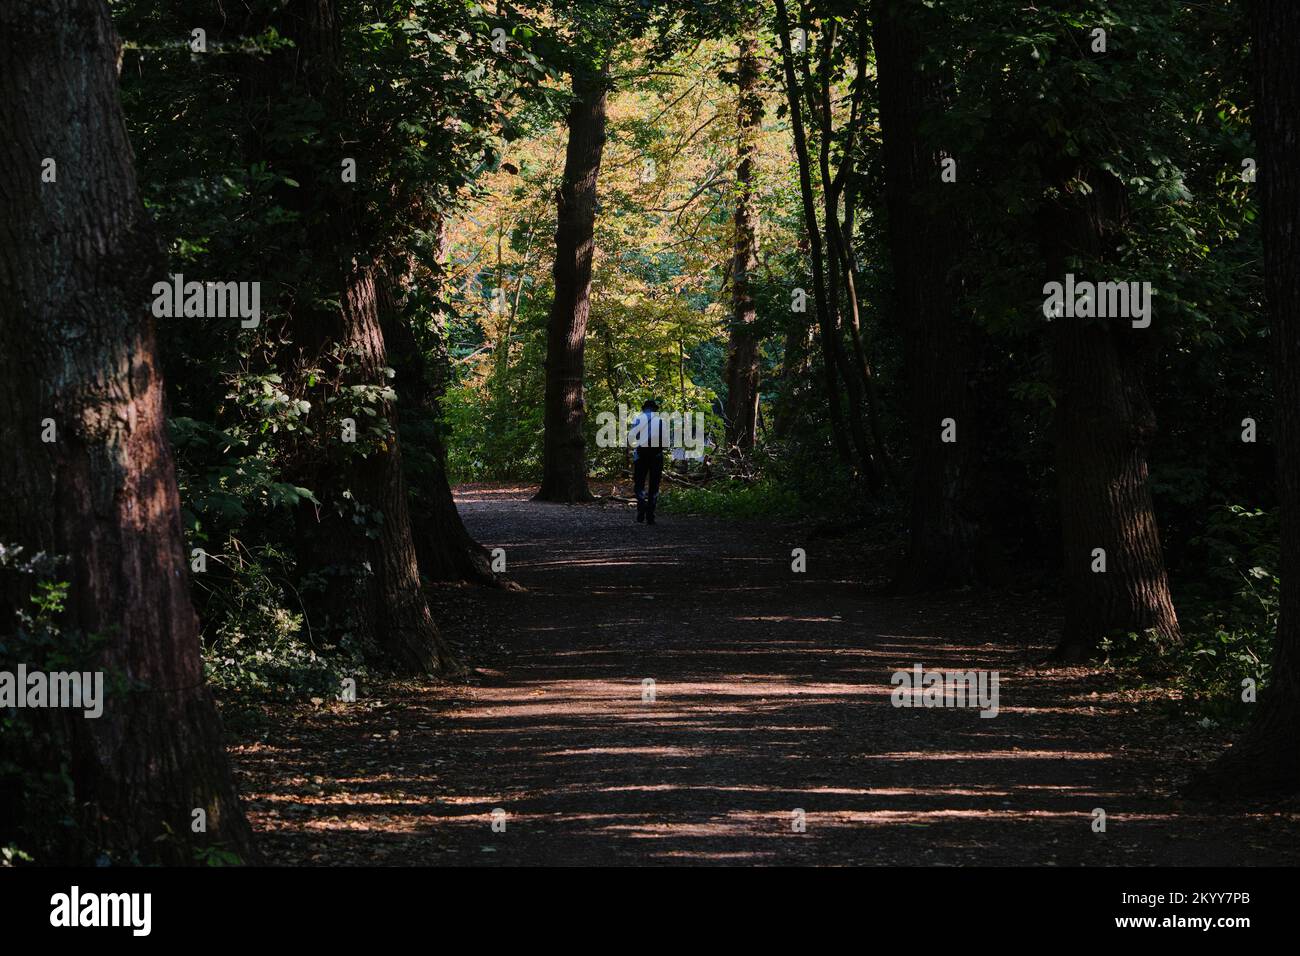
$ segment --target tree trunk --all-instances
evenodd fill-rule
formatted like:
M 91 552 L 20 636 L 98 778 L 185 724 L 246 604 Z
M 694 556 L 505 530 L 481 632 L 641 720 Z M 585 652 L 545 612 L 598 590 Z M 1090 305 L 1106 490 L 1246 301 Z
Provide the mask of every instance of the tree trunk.
M 865 382 L 860 368 L 849 361 L 842 339 L 842 304 L 849 304 L 850 277 L 847 267 L 849 257 L 839 217 L 839 207 L 845 180 L 852 167 L 853 140 L 865 85 L 859 83 L 853 92 L 851 114 L 842 148 L 844 154 L 835 176 L 831 174 L 830 158 L 833 129 L 834 99 L 830 83 L 839 24 L 833 22 L 824 29 L 815 88 L 812 71 L 806 69 L 810 97 L 819 126 L 818 163 L 822 186 L 823 228 L 826 241 L 827 297 L 830 331 L 827 360 L 833 363 L 846 387 L 850 434 L 871 492 L 879 491 L 885 480 L 883 464 L 868 438 L 863 418 Z M 865 36 L 858 48 L 857 70 L 861 76 L 866 72 Z
M 762 120 L 763 104 L 759 84 L 758 44 L 753 32 L 747 32 L 739 41 L 738 74 L 738 134 L 737 195 L 734 219 L 734 248 L 732 266 L 733 323 L 730 334 L 728 361 L 725 374 L 727 389 L 727 444 L 749 452 L 756 440 L 759 395 L 759 341 L 755 331 L 757 311 L 750 285 L 750 277 L 757 267 L 758 255 L 754 185 L 754 162 L 757 149 L 756 136 Z
M 806 376 L 813 336 L 812 326 L 805 313 L 796 312 L 792 309 L 786 322 L 780 376 L 780 389 L 774 403 L 772 427 L 772 435 L 779 440 L 786 440 L 794 430 L 796 419 L 808 403 L 803 401 L 799 389 Z M 799 243 L 800 253 L 806 252 L 806 241 L 801 235 Z
M 164 427 L 163 397 L 149 308 L 151 281 L 159 278 L 161 257 L 137 191 L 132 155 L 117 97 L 117 39 L 103 0 L 44 0 L 0 8 L 0 158 L 9 175 L 0 195 L 0 340 L 0 400 L 5 410 L 0 429 L 6 453 L 0 457 L 0 543 L 65 558 L 54 577 L 70 584 L 62 626 L 106 641 L 93 667 L 104 670 L 108 698 L 98 719 L 60 710 L 53 720 L 80 805 L 87 809 L 95 843 L 125 862 L 134 851 L 142 861 L 193 862 L 195 848 L 219 845 L 249 860 L 252 840 L 232 784 L 214 703 L 204 684 L 197 621 L 190 599 L 178 494 Z M 7 576 L 0 591 L 0 613 L 7 633 L 32 586 Z M 43 158 L 55 160 L 56 181 L 41 182 Z M 206 811 L 207 832 L 192 833 L 192 813 Z M 40 440 L 46 418 L 57 428 L 54 442 Z M 114 676 L 127 677 L 131 689 L 112 691 Z
M 400 415 L 405 422 L 419 422 L 418 441 L 428 445 L 422 468 L 407 468 L 407 477 L 417 492 L 410 496 L 411 523 L 420 573 L 430 581 L 466 581 L 490 585 L 503 584 L 491 570 L 488 551 L 473 539 L 460 518 L 447 478 L 445 449 L 440 432 L 439 390 L 413 331 L 403 315 L 400 300 L 401 283 L 388 271 L 376 277 L 379 300 L 379 317 L 385 341 L 390 345 L 389 363 L 395 369 Z M 412 430 L 404 424 L 403 435 Z
M 548 321 L 544 422 L 545 426 L 543 476 L 537 500 L 573 503 L 592 499 L 587 486 L 584 426 L 584 348 L 589 311 L 598 177 L 606 135 L 607 68 L 599 74 L 574 74 L 572 82 L 573 100 L 567 117 L 568 137 L 563 181 L 557 196 L 556 255 L 554 265 L 554 297 Z
M 900 488 L 901 484 L 894 459 L 887 440 L 882 419 L 881 398 L 875 374 L 868 357 L 868 351 L 861 328 L 859 299 L 857 291 L 857 270 L 851 246 L 852 241 L 856 191 L 846 187 L 844 198 L 845 216 L 837 243 L 845 276 L 850 335 L 857 371 L 865 385 L 869 426 L 882 477 L 893 487 Z
M 1278 481 L 1281 515 L 1281 607 L 1269 683 L 1259 696 L 1254 718 L 1240 740 L 1191 786 L 1193 793 L 1224 795 L 1263 794 L 1300 791 L 1300 313 L 1300 268 L 1300 170 L 1294 161 L 1300 141 L 1300 7 L 1290 0 L 1256 0 L 1252 13 L 1258 96 L 1254 119 L 1258 148 L 1258 181 L 1262 194 L 1265 284 L 1273 347 Z
M 1052 320 L 1053 357 L 1057 391 L 1057 473 L 1062 523 L 1065 622 L 1057 656 L 1070 661 L 1094 656 L 1103 637 L 1112 632 L 1156 630 L 1169 639 L 1179 638 L 1179 626 L 1171 598 L 1148 479 L 1147 450 L 1157 424 L 1143 385 L 1134 332 L 1124 319 L 1087 319 L 1059 317 Z M 1072 160 L 1048 173 L 1063 198 L 1043 210 L 1040 225 L 1050 278 L 1062 282 L 1070 259 L 1101 263 L 1111 235 L 1125 217 L 1123 186 L 1111 175 L 1078 169 Z M 1104 550 L 1105 571 L 1095 571 L 1097 548 Z M 1087 180 L 1086 192 L 1076 184 Z
M 796 74 L 791 48 L 791 28 L 785 0 L 775 0 L 779 41 L 799 179 L 804 226 L 807 232 L 819 337 L 823 355 L 823 371 L 832 437 L 837 454 L 844 465 L 851 467 L 852 459 L 844 427 L 835 356 L 837 330 L 832 327 L 821 235 L 816 210 L 811 175 L 811 166 L 799 95 L 800 86 Z
M 326 505 L 320 510 L 303 506 L 299 511 L 299 554 L 304 567 L 356 578 L 357 587 L 331 586 L 320 599 L 332 616 L 372 638 L 393 666 L 411 673 L 452 674 L 461 668 L 439 633 L 422 590 L 408 505 L 394 403 L 377 402 L 377 420 L 386 421 L 392 434 L 382 443 L 365 436 L 368 421 L 357 420 L 357 442 L 375 445 L 366 453 L 346 447 L 332 426 L 317 428 L 315 441 L 327 443 L 322 450 L 310 443 L 304 448 L 303 481 Z M 348 185 L 337 182 L 322 185 L 312 164 L 314 150 L 296 151 L 276 157 L 300 182 L 316 182 L 317 189 L 295 191 L 307 205 L 304 221 L 321 223 L 316 252 L 322 289 L 338 293 L 338 311 L 295 304 L 291 318 L 294 345 L 300 350 L 293 376 L 300 380 L 308 367 L 344 373 L 340 386 L 388 386 L 386 348 L 380 323 L 375 265 L 354 255 L 364 245 L 360 210 Z M 291 0 L 283 12 L 283 34 L 295 41 L 295 48 L 278 61 L 279 79 L 297 81 L 277 87 L 320 103 L 326 137 L 342 115 L 340 26 L 335 0 Z M 353 520 L 358 508 L 377 517 L 377 526 L 366 529 Z M 333 355 L 342 348 L 342 365 Z
M 886 186 L 889 243 L 894 276 L 896 308 L 904 329 L 904 353 L 913 439 L 910 523 L 908 550 L 896 576 L 896 586 L 907 592 L 971 584 L 976 575 L 974 548 L 977 530 L 966 506 L 968 452 L 973 434 L 961 327 L 947 273 L 955 254 L 952 221 L 924 199 L 941 187 L 939 156 L 924 143 L 921 128 L 924 115 L 940 108 L 939 76 L 919 69 L 922 45 L 914 11 L 898 0 L 876 0 L 874 26 Z M 956 441 L 944 442 L 944 420 L 953 419 Z
M 366 539 L 365 546 L 370 570 L 371 602 L 379 643 L 402 669 L 419 673 L 444 674 L 457 672 L 460 667 L 436 627 L 423 590 L 409 510 L 395 405 L 386 401 L 378 411 L 389 420 L 393 433 L 386 447 L 363 458 L 350 458 L 351 482 L 358 500 L 382 514 L 377 535 Z M 362 381 L 385 383 L 386 353 L 380 321 L 374 269 L 362 268 L 349 278 L 342 309 L 343 331 L 340 340 L 359 361 Z

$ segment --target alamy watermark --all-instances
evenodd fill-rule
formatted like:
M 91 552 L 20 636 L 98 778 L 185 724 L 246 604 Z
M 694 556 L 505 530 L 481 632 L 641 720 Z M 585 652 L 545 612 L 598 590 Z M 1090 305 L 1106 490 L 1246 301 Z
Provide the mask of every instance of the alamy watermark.
M 1042 311 L 1047 318 L 1117 318 L 1130 319 L 1133 328 L 1148 328 L 1151 324 L 1152 286 L 1150 282 L 1106 282 L 1076 281 L 1074 273 L 1067 273 L 1064 283 L 1051 280 L 1043 285 L 1044 302 Z
M 171 281 L 158 281 L 151 290 L 155 298 L 152 307 L 153 315 L 158 318 L 187 317 L 217 318 L 240 317 L 242 328 L 256 328 L 260 323 L 260 282 L 254 281 L 201 282 L 195 281 L 185 282 L 182 274 L 176 272 Z
M 891 692 L 891 704 L 897 708 L 926 707 L 980 708 L 980 718 L 995 718 L 999 711 L 999 671 L 958 671 L 926 670 L 917 662 L 911 669 L 893 672 L 890 683 L 896 688 Z
M 598 429 L 596 439 L 598 447 L 606 448 L 621 447 L 680 448 L 693 455 L 701 455 L 706 447 L 704 415 L 700 412 L 690 413 L 677 412 L 648 414 L 631 410 L 620 402 L 617 413 L 605 410 L 596 415 Z
M 129 927 L 137 937 L 150 935 L 152 894 L 147 892 L 112 893 L 106 892 L 81 892 L 79 885 L 73 885 L 67 893 L 57 893 L 51 896 L 50 926 L 58 928 L 99 927 Z
M 26 664 L 19 664 L 16 671 L 0 670 L 0 708 L 53 708 L 82 709 L 85 717 L 93 719 L 101 716 L 103 711 L 103 672 L 60 672 L 28 671 Z

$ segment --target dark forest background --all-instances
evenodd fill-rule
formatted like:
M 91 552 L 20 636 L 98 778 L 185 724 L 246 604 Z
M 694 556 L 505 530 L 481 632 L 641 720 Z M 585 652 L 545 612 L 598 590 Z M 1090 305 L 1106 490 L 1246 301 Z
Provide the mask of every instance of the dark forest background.
M 892 593 L 969 588 L 1029 593 L 1060 605 L 1059 660 L 1106 660 L 1118 680 L 1165 687 L 1174 712 L 1254 731 L 1197 785 L 1217 794 L 1297 785 L 1295 652 L 1275 645 L 1283 601 L 1278 470 L 1288 392 L 1275 381 L 1282 318 L 1293 323 L 1294 246 L 1293 65 L 1297 15 L 1281 2 L 899 0 L 577 0 L 557 6 L 430 0 L 243 0 L 233 3 L 54 0 L 0 13 L 4 165 L 31 180 L 5 199 L 3 364 L 8 502 L 0 511 L 4 664 L 105 662 L 130 704 L 92 730 L 6 711 L 1 755 L 7 859 L 248 859 L 249 838 L 220 755 L 210 687 L 229 721 L 260 700 L 337 695 L 342 678 L 373 672 L 457 677 L 467 665 L 444 640 L 423 589 L 440 582 L 509 585 L 458 517 L 450 487 L 467 481 L 533 481 L 548 502 L 589 501 L 593 482 L 626 479 L 627 451 L 598 446 L 596 413 L 647 400 L 707 417 L 711 448 L 665 483 L 663 511 L 765 521 L 800 520 L 887 545 Z M 188 280 L 261 282 L 261 321 L 149 316 L 147 288 L 176 272 Z M 1069 274 L 1092 281 L 1151 283 L 1152 323 L 1044 316 L 1044 284 Z M 156 842 L 158 810 L 175 797 L 209 812 L 210 841 L 176 828 Z M 150 740 L 151 755 L 105 757 L 98 740 Z M 47 416 L 66 439 L 40 441 Z M 148 685 L 185 690 L 158 703 Z M 139 491 L 136 512 L 112 488 Z M 39 178 L 52 155 L 59 179 Z

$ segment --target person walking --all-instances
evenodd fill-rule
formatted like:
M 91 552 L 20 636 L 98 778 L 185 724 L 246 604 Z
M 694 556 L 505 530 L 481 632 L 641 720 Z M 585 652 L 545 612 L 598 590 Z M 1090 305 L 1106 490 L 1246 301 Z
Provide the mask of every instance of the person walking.
M 669 444 L 665 423 L 658 413 L 658 405 L 653 399 L 643 403 L 641 413 L 634 417 L 629 434 L 629 444 L 634 448 L 633 457 L 634 491 L 637 502 L 636 522 L 655 525 L 655 511 L 664 463 L 664 448 Z

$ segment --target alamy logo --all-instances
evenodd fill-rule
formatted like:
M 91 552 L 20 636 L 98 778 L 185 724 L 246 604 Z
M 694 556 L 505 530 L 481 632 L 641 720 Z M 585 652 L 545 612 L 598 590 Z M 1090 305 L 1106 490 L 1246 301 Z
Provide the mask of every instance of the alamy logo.
M 995 718 L 999 711 L 999 671 L 954 671 L 926 670 L 917 662 L 910 670 L 901 670 L 893 673 L 890 683 L 896 687 L 891 693 L 891 704 L 897 708 L 923 707 L 928 708 L 941 707 L 980 708 L 980 718 Z
M 19 664 L 16 672 L 0 671 L 0 708 L 59 708 L 82 709 L 85 717 L 93 719 L 101 716 L 103 711 L 103 672 L 58 672 L 28 671 L 25 664 Z
M 56 893 L 51 898 L 50 924 L 54 927 L 131 927 L 135 936 L 148 936 L 151 931 L 151 893 L 81 893 L 78 886 L 73 885 L 68 893 Z
M 1133 328 L 1148 328 L 1151 323 L 1152 286 L 1150 282 L 1104 282 L 1076 281 L 1073 273 L 1067 273 L 1064 283 L 1051 281 L 1043 285 L 1044 302 L 1042 311 L 1047 318 L 1119 318 L 1130 319 Z
M 655 413 L 653 419 L 645 413 L 631 412 L 625 404 L 619 404 L 617 414 L 606 410 L 596 415 L 598 430 L 596 438 L 597 445 L 602 448 L 623 447 L 681 448 L 694 455 L 700 455 L 705 448 L 704 417 L 702 413 L 689 413 L 675 412 L 664 414 Z
M 153 315 L 158 318 L 185 317 L 221 318 L 240 317 L 242 328 L 256 328 L 260 323 L 260 282 L 214 282 L 184 281 L 182 274 L 176 273 L 171 282 L 161 281 L 154 284 L 152 291 L 155 298 L 152 307 Z

